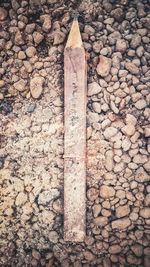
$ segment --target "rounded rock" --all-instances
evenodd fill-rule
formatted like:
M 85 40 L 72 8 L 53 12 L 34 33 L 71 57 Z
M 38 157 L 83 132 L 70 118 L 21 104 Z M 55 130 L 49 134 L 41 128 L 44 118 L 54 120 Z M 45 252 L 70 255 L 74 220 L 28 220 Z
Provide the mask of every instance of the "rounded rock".
M 118 131 L 118 129 L 114 127 L 109 127 L 105 129 L 104 133 L 104 137 L 108 140 L 112 137 L 116 135 Z
M 29 46 L 26 50 L 26 55 L 30 58 L 31 58 L 36 54 L 36 50 L 35 47 L 31 46 L 30 48 Z
M 40 77 L 35 77 L 31 79 L 30 84 L 30 91 L 33 98 L 38 99 L 41 95 L 43 91 L 44 79 L 45 78 L 38 76 Z
M 2 21 L 6 19 L 7 18 L 7 14 L 8 14 L 6 9 L 2 8 L 1 6 L 0 8 L 0 21 Z
M 96 200 L 99 194 L 99 190 L 93 187 L 91 188 L 87 191 L 87 196 L 88 200 L 92 201 Z
M 100 189 L 100 196 L 105 199 L 108 199 L 114 197 L 115 193 L 115 191 L 113 187 L 105 185 L 102 185 Z
M 88 87 L 88 96 L 92 96 L 100 93 L 102 89 L 98 83 L 97 82 L 93 82 L 89 84 Z
M 108 76 L 109 73 L 111 68 L 111 59 L 106 57 L 102 55 L 100 55 L 99 60 L 99 62 L 96 69 L 98 74 L 102 77 L 104 77 Z
M 127 46 L 126 41 L 123 39 L 118 39 L 116 43 L 116 50 L 122 53 L 126 52 Z
M 44 36 L 40 33 L 35 31 L 33 34 L 33 38 L 35 43 L 37 44 L 41 43 L 44 38 Z

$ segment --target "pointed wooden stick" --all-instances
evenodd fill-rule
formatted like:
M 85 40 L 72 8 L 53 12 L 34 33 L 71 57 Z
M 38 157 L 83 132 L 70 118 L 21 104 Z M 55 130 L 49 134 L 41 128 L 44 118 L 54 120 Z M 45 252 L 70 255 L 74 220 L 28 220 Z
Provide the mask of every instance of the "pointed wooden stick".
M 65 149 L 64 158 L 64 238 L 66 241 L 79 242 L 83 241 L 85 234 L 85 217 L 86 207 L 85 203 L 86 179 L 86 89 L 87 85 L 86 64 L 85 53 L 82 42 L 77 17 L 73 22 L 64 53 L 64 71 L 65 93 L 65 128 L 64 145 Z

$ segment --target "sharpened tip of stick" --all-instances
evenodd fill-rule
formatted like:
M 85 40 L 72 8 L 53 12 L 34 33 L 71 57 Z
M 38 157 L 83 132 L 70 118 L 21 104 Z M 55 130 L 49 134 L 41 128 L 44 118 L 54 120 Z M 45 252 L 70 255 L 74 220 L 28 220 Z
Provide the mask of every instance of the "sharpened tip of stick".
M 78 21 L 79 15 L 79 13 L 76 13 L 74 16 L 74 21 Z
M 66 47 L 66 48 L 68 47 L 73 48 L 78 47 L 82 47 L 82 41 L 79 27 L 78 18 L 79 14 L 77 12 L 74 14 L 74 18 L 71 28 L 67 42 Z

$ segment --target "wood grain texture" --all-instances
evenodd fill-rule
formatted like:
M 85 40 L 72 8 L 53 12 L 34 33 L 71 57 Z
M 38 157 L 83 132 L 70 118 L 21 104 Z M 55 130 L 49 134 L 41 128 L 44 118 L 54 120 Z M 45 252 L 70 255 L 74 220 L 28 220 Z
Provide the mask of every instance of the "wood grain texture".
M 65 50 L 64 55 L 64 67 L 65 89 L 65 126 L 64 147 L 65 151 L 64 156 L 64 239 L 68 241 L 77 242 L 83 241 L 85 234 L 85 225 L 86 203 L 85 199 L 86 189 L 86 83 L 87 83 L 85 51 L 82 45 L 81 38 L 77 21 L 75 24 L 77 32 L 76 37 L 78 40 L 77 45 L 75 45 L 75 29 L 70 32 L 74 33 L 73 35 L 73 42 L 71 42 L 71 38 L 69 37 Z

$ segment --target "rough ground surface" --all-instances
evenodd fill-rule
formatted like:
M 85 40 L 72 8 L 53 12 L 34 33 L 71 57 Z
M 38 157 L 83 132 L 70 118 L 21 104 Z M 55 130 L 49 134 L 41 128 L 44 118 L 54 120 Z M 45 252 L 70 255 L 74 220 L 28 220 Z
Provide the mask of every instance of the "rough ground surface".
M 0 18 L 1 29 L 0 34 L 0 92 L 1 146 L 0 150 L 1 186 L 0 226 L 1 230 L 1 260 L 0 266 L 12 267 L 27 266 L 38 266 L 87 267 L 91 266 L 104 267 L 150 267 L 150 162 L 149 158 L 150 146 L 150 130 L 149 126 L 150 114 L 149 104 L 150 100 L 149 88 L 150 84 L 150 5 L 148 0 L 124 0 L 74 1 L 42 0 L 41 8 L 38 1 L 30 1 L 30 7 L 27 1 L 6 0 L 1 1 Z M 80 25 L 88 62 L 88 92 L 87 115 L 87 236 L 84 243 L 76 244 L 64 243 L 63 238 L 63 51 L 73 14 L 76 9 L 80 14 Z

